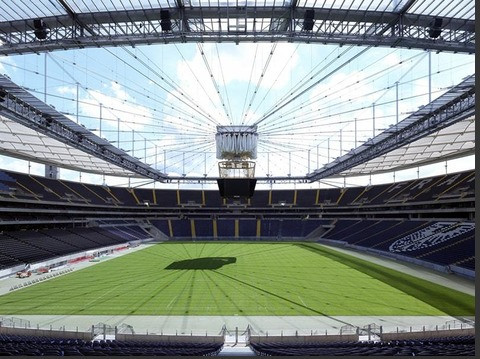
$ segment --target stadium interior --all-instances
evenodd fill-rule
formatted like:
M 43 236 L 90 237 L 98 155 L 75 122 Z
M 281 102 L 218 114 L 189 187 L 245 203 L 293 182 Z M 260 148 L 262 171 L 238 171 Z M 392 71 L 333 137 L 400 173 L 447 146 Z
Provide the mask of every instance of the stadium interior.
M 437 355 L 475 356 L 475 165 L 475 73 L 455 78 L 455 55 L 469 57 L 470 66 L 475 56 L 474 6 L 468 1 L 451 2 L 442 0 L 342 1 L 191 2 L 175 1 L 110 1 L 42 0 L 28 8 L 22 0 L 0 6 L 0 124 L 0 355 L 104 356 L 123 355 L 265 356 L 302 355 Z M 119 49 L 123 51 L 176 45 L 184 65 L 190 52 L 178 49 L 193 43 L 207 77 L 225 110 L 225 79 L 208 56 L 203 43 L 215 45 L 220 64 L 219 48 L 224 42 L 240 46 L 262 42 L 275 46 L 264 56 L 256 91 L 254 78 L 249 80 L 242 116 L 249 96 L 253 102 L 258 92 L 266 97 L 277 81 L 264 90 L 261 84 L 278 42 L 309 47 L 334 46 L 336 54 L 346 48 L 360 51 L 330 72 L 334 74 L 370 48 L 406 51 L 401 63 L 416 50 L 430 66 L 421 70 L 425 81 L 420 102 L 408 107 L 414 92 L 398 95 L 398 87 L 414 67 L 401 69 L 401 77 L 379 72 L 389 83 L 376 91 L 393 95 L 382 113 L 380 101 L 367 108 L 368 134 L 357 141 L 357 114 L 347 113 L 350 139 L 346 142 L 347 127 L 322 128 L 314 135 L 316 123 L 300 128 L 311 91 L 329 76 L 321 72 L 287 87 L 291 94 L 270 107 L 252 124 L 230 118 L 202 134 L 202 142 L 184 136 L 211 120 L 194 96 L 164 87 L 156 115 L 166 121 L 135 127 L 136 117 L 128 113 L 124 124 L 133 126 L 121 132 L 120 117 L 107 124 L 106 106 L 100 101 L 101 85 L 92 112 L 79 115 L 80 91 L 94 91 L 86 78 L 100 76 L 92 67 L 85 71 L 85 82 L 53 72 L 54 66 L 67 66 L 68 60 L 55 58 L 56 54 Z M 456 81 L 432 91 L 431 56 L 447 53 L 451 56 L 447 75 Z M 331 302 L 357 303 L 362 289 L 371 294 L 362 308 L 327 309 Z M 165 111 L 170 106 L 182 121 L 170 127 Z M 127 93 L 130 89 L 116 62 L 117 77 Z M 382 114 L 389 122 L 375 127 L 375 113 Z M 350 97 L 332 116 L 338 123 Z M 138 301 L 121 307 L 122 300 L 131 296 Z M 146 67 L 153 83 L 158 69 Z M 95 175 L 100 181 L 81 181 L 82 176 Z M 442 168 L 420 176 L 420 168 Z M 284 129 L 276 140 L 274 133 L 283 120 Z M 372 175 L 391 177 L 372 184 Z M 398 179 L 401 171 L 409 171 L 415 175 Z M 84 303 L 67 302 L 85 294 Z M 383 308 L 376 314 L 377 296 Z M 143 65 L 141 50 L 134 57 Z M 127 95 L 120 96 L 123 102 L 134 101 Z M 33 162 L 42 171 L 29 171 Z M 141 112 L 139 102 L 129 110 Z M 147 306 L 158 299 L 158 309 Z M 118 180 L 107 183 L 106 175 Z M 320 302 L 320 295 L 333 299 Z

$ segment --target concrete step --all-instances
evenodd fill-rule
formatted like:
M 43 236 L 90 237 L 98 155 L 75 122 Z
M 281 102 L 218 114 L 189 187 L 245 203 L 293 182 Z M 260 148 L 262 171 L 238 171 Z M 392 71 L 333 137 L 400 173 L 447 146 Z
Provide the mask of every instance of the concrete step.
M 249 347 L 244 345 L 241 345 L 237 346 L 224 346 L 218 355 L 219 356 L 256 356 L 252 349 Z

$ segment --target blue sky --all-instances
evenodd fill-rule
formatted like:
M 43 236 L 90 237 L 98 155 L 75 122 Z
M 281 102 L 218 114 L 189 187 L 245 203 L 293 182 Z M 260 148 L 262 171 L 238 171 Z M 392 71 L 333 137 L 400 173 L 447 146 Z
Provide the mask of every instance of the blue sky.
M 47 102 L 76 122 L 78 89 L 78 121 L 100 136 L 100 110 L 102 114 L 102 136 L 116 144 L 119 136 L 121 148 L 161 170 L 173 175 L 186 174 L 190 176 L 218 175 L 214 138 L 216 125 L 258 123 L 259 143 L 256 175 L 261 177 L 266 174 L 302 176 L 372 137 L 372 104 L 375 103 L 376 135 L 396 121 L 396 81 L 400 100 L 398 108 L 400 120 L 428 102 L 428 53 L 417 50 L 281 43 L 243 44 L 177 44 L 61 51 L 38 55 L 23 55 L 0 58 L 0 72 L 8 74 L 17 84 L 27 87 L 36 96 L 43 100 L 45 82 L 44 69 L 47 58 Z M 474 72 L 474 55 L 439 53 L 431 52 L 432 100 Z M 0 166 L 25 171 L 25 162 L 0 157 Z M 475 167 L 471 158 L 451 162 L 450 171 Z M 423 168 L 421 175 L 444 173 L 444 164 Z M 78 180 L 79 174 L 61 169 L 61 177 Z M 397 175 L 396 180 L 416 176 L 416 168 Z M 99 176 L 83 175 L 83 181 L 99 181 Z M 377 176 L 379 182 L 392 179 L 392 174 Z M 33 166 L 32 173 L 43 173 L 42 166 Z M 125 183 L 125 179 L 108 179 L 113 183 Z M 366 182 L 364 178 L 348 181 L 352 183 Z M 116 130 L 120 119 L 120 136 Z M 342 148 L 340 148 L 340 129 L 342 134 Z

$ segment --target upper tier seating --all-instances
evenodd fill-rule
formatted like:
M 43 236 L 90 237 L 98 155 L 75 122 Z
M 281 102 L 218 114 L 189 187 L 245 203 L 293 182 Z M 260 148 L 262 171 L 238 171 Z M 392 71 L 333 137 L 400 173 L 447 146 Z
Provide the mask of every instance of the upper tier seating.
M 251 200 L 222 200 L 217 190 L 183 190 L 133 189 L 93 185 L 29 175 L 12 172 L 0 171 L 0 196 L 9 196 L 47 201 L 75 203 L 83 203 L 89 205 L 144 206 L 147 201 L 149 206 L 172 207 L 219 207 L 237 204 L 253 207 L 292 206 L 301 207 L 328 206 L 359 206 L 389 204 L 423 201 L 437 201 L 442 199 L 461 198 L 474 198 L 474 183 L 475 175 L 472 171 L 388 184 L 363 187 L 334 188 L 314 190 L 310 189 L 300 190 L 256 190 Z
M 15 180 L 10 176 L 6 173 L 2 171 L 0 171 L 0 191 L 10 192 L 10 187 L 11 185 L 15 185 Z

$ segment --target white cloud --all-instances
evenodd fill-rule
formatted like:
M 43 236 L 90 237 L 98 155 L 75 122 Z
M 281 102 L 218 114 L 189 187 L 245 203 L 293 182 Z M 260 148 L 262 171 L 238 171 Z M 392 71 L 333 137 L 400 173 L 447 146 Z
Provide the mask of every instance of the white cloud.
M 61 86 L 57 88 L 56 87 L 56 91 L 60 94 L 67 94 L 76 95 L 76 87 L 70 86 Z
M 281 72 L 285 66 L 288 71 L 293 70 L 298 65 L 299 57 L 292 44 L 278 44 L 272 57 L 267 70 L 261 77 L 262 72 L 267 61 L 272 48 L 272 44 L 243 44 L 239 45 L 227 44 L 218 45 L 212 44 L 204 44 L 203 51 L 214 78 L 219 88 L 220 94 L 215 88 L 211 77 L 205 66 L 204 60 L 198 48 L 191 59 L 177 64 L 177 71 L 178 85 L 175 91 L 167 95 L 167 103 L 174 104 L 176 108 L 192 114 L 192 118 L 171 115 L 164 118 L 164 123 L 174 127 L 179 134 L 187 134 L 191 132 L 204 133 L 211 138 L 211 147 L 206 151 L 214 151 L 214 136 L 216 129 L 212 122 L 223 124 L 231 124 L 233 120 L 226 117 L 225 108 L 228 112 L 232 109 L 232 117 L 238 120 L 241 114 L 241 105 L 229 107 L 225 85 L 228 90 L 228 98 L 233 102 L 239 98 L 251 98 L 257 82 L 261 78 L 261 83 L 260 90 L 265 91 L 276 90 L 286 87 L 290 78 Z M 195 108 L 203 111 L 211 116 L 211 120 L 206 119 L 178 100 L 179 96 L 188 102 L 187 96 L 194 99 L 194 103 L 201 106 Z M 216 171 L 215 158 L 208 157 L 207 166 L 207 172 Z M 253 110 L 247 108 L 246 119 L 258 118 Z M 188 164 L 190 175 L 201 173 Z M 167 138 L 161 143 L 176 139 L 178 144 L 179 135 L 172 139 Z M 251 82 L 248 96 L 246 93 L 250 77 Z M 264 94 L 257 94 L 256 102 L 262 98 Z M 177 166 L 176 172 L 182 172 L 181 167 Z M 220 96 L 224 102 L 220 102 Z M 169 169 L 175 171 L 173 167 Z
M 390 67 L 397 65 L 401 61 L 400 58 L 397 53 L 396 53 L 393 52 L 388 54 L 384 57 L 383 57 L 382 61 L 385 66 Z
M 224 75 L 227 84 L 234 81 L 247 82 L 250 80 L 250 75 L 252 75 L 252 85 L 255 85 L 262 75 L 261 87 L 269 88 L 284 88 L 289 80 L 289 76 L 285 76 L 285 73 L 279 72 L 287 65 L 286 69 L 289 71 L 297 66 L 299 59 L 299 54 L 295 51 L 296 45 L 280 43 L 273 49 L 272 44 L 261 43 L 259 44 L 246 44 L 236 45 L 230 44 L 218 48 Z M 220 67 L 218 66 L 214 73 L 215 77 L 220 78 Z M 273 53 L 266 71 L 262 74 L 272 51 Z M 209 44 L 204 47 L 207 50 L 216 45 Z M 252 74 L 252 64 L 254 69 Z
M 293 69 L 298 65 L 299 55 L 293 51 L 295 45 L 289 44 L 278 44 L 272 57 L 266 72 L 261 76 L 271 50 L 272 44 L 243 44 L 239 45 L 227 44 L 220 46 L 213 44 L 204 44 L 203 51 L 213 77 L 210 76 L 201 53 L 197 47 L 193 58 L 184 62 L 178 62 L 177 67 L 178 86 L 175 91 L 168 95 L 167 102 L 175 104 L 176 107 L 188 112 L 208 125 L 208 121 L 180 102 L 177 98 L 182 98 L 186 101 L 191 102 L 186 98 L 194 99 L 194 104 L 200 104 L 199 108 L 203 109 L 216 122 L 227 124 L 231 122 L 232 118 L 227 119 L 225 112 L 230 110 L 228 100 L 233 99 L 244 98 L 250 78 L 252 79 L 248 96 L 250 100 L 257 83 L 261 78 L 261 90 L 282 89 L 290 78 L 280 72 L 288 62 L 288 69 Z M 184 119 L 172 116 L 167 119 L 180 131 L 186 126 Z M 233 107 L 233 118 L 240 118 L 241 109 Z M 212 80 L 216 82 L 219 89 L 219 94 L 216 90 Z M 261 96 L 257 96 L 257 102 Z M 249 116 L 255 116 L 252 112 Z M 223 103 L 219 100 L 221 96 Z
M 100 114 L 100 108 L 99 104 L 102 104 L 103 108 L 102 112 L 103 126 L 117 129 L 117 119 L 120 118 L 120 131 L 137 130 L 142 130 L 154 121 L 152 111 L 146 107 L 137 103 L 122 86 L 112 81 L 110 85 L 107 89 L 113 92 L 113 96 L 97 90 L 87 90 L 87 97 L 81 99 L 80 109 L 83 114 L 95 118 L 99 118 Z
M 130 97 L 125 90 L 118 82 L 113 82 L 112 80 L 111 85 L 111 89 L 114 93 L 115 96 L 118 100 L 127 101 L 132 99 Z

